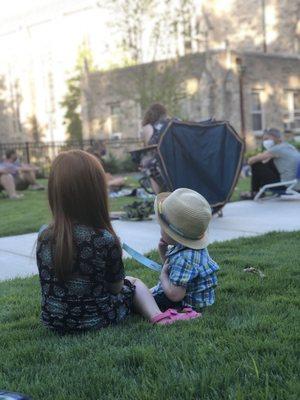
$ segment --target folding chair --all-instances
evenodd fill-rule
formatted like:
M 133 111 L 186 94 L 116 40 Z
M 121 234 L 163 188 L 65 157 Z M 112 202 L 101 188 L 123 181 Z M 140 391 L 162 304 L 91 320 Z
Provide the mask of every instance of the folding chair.
M 300 161 L 297 166 L 296 175 L 296 179 L 288 181 L 286 181 L 270 184 L 264 185 L 255 196 L 254 201 L 258 201 L 266 191 L 271 191 L 275 195 L 270 198 L 279 197 L 285 200 L 300 200 L 300 193 L 298 192 L 294 189 L 296 185 L 300 182 Z M 287 188 L 284 190 L 277 190 L 276 188 L 284 186 Z

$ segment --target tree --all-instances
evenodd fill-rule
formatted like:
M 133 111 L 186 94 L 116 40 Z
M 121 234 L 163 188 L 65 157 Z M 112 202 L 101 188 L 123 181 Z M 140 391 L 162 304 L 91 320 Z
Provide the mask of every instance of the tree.
M 120 38 L 119 45 L 120 49 L 123 54 L 123 66 L 136 65 L 145 61 L 145 48 L 144 43 L 146 39 L 146 32 L 145 27 L 150 18 L 153 17 L 153 8 L 155 4 L 155 0 L 111 0 L 112 7 L 117 15 L 117 21 L 116 26 L 120 34 Z M 149 36 L 152 37 L 152 31 Z
M 20 119 L 20 105 L 22 100 L 19 89 L 18 80 L 10 84 L 7 88 L 6 84 L 4 76 L 0 76 L 0 139 L 6 141 L 12 141 L 19 138 L 20 132 L 21 134 L 23 128 Z M 9 95 L 9 100 L 6 99 Z
M 82 127 L 82 123 L 80 113 L 81 84 L 84 69 L 91 71 L 95 69 L 93 62 L 92 52 L 85 41 L 80 47 L 78 53 L 76 64 L 73 72 L 71 77 L 67 81 L 67 92 L 63 99 L 61 103 L 62 107 L 65 108 L 64 121 L 69 140 L 74 140 L 81 141 L 83 132 Z
M 6 88 L 4 79 L 1 75 L 0 78 L 0 139 L 5 140 L 7 140 L 9 131 L 9 123 L 8 119 L 7 110 L 8 106 L 4 96 Z
M 33 116 L 30 116 L 28 121 L 29 123 L 29 134 L 32 139 L 35 142 L 40 142 L 43 136 L 43 130 L 38 121 L 36 115 L 31 115 Z
M 118 21 L 117 25 L 120 36 L 119 46 L 123 56 L 123 66 L 137 66 L 133 75 L 133 82 L 136 94 L 136 101 L 139 102 L 142 114 L 154 102 L 161 102 L 166 106 L 171 114 L 178 114 L 180 100 L 183 96 L 181 76 L 177 58 L 170 59 L 171 51 L 168 40 L 170 35 L 171 24 L 168 18 L 170 14 L 167 6 L 171 7 L 174 0 L 170 0 L 163 3 L 157 0 L 112 0 L 112 3 L 118 16 Z M 125 87 L 119 88 L 124 97 L 132 95 L 132 88 L 129 94 L 125 91 L 129 89 Z M 167 60 L 169 57 L 168 61 L 158 62 L 156 61 L 163 59 Z M 189 0 L 179 0 L 188 2 Z
M 159 102 L 165 105 L 171 115 L 178 115 L 180 112 L 180 100 L 185 96 L 182 87 L 182 82 L 180 69 L 177 60 L 171 60 L 169 61 L 163 61 L 160 63 L 145 64 L 141 65 L 134 76 L 135 87 L 137 92 L 142 114 L 143 114 L 150 105 L 155 102 Z

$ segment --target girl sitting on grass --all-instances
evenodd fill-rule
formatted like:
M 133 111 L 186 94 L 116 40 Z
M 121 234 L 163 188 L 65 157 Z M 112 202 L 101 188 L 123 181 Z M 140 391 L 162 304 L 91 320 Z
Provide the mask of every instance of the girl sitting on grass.
M 59 154 L 53 163 L 48 183 L 48 198 L 54 221 L 39 233 L 37 248 L 37 262 L 42 292 L 42 321 L 45 326 L 60 333 L 77 332 L 103 328 L 109 325 L 120 323 L 135 310 L 153 323 L 162 324 L 170 324 L 178 320 L 197 317 L 198 313 L 179 313 L 170 309 L 162 314 L 148 289 L 138 278 L 125 277 L 120 243 L 114 231 L 109 218 L 107 188 L 105 174 L 100 162 L 93 156 L 83 151 L 75 150 Z

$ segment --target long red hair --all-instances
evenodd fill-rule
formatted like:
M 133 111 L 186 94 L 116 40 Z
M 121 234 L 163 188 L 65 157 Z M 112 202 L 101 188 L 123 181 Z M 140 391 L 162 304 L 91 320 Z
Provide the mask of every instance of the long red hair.
M 108 205 L 107 183 L 104 170 L 99 160 L 92 155 L 80 150 L 72 150 L 58 154 L 52 164 L 48 184 L 48 198 L 53 217 L 53 221 L 50 227 L 50 234 L 53 252 L 53 259 L 56 275 L 59 280 L 65 280 L 71 275 L 75 255 L 75 251 L 73 235 L 73 229 L 74 223 L 85 225 L 97 229 L 105 229 L 116 236 L 110 221 Z

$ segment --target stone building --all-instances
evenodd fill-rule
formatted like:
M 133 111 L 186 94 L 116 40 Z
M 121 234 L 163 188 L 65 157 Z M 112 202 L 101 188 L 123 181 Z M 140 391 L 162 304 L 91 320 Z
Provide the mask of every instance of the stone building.
M 194 21 L 193 29 L 194 35 L 189 43 L 183 45 L 175 58 L 106 72 L 87 73 L 82 84 L 82 117 L 85 137 L 110 137 L 119 138 L 138 137 L 141 119 L 145 106 L 154 101 L 159 101 L 168 105 L 172 113 L 189 120 L 200 120 L 213 116 L 218 119 L 228 119 L 245 138 L 250 146 L 255 144 L 265 128 L 275 126 L 295 136 L 300 135 L 300 5 L 298 0 L 227 0 L 202 0 Z
M 202 10 L 208 31 L 208 39 L 210 42 L 210 46 L 219 48 L 222 42 L 226 41 L 232 49 L 242 51 L 254 51 L 285 54 L 299 54 L 300 50 L 300 4 L 298 0 L 250 0 L 246 1 L 242 0 L 210 0 L 208 1 L 202 1 Z
M 171 0 L 154 2 L 156 6 L 143 16 L 142 31 L 137 33 L 137 41 L 142 49 L 139 66 L 103 73 L 86 74 L 82 88 L 82 117 L 85 137 L 136 137 L 143 111 L 152 100 L 159 100 L 168 104 L 171 113 L 190 119 L 199 119 L 208 115 L 230 119 L 240 131 L 241 115 L 248 138 L 253 138 L 253 128 L 256 135 L 270 122 L 269 107 L 277 108 L 281 111 L 273 115 L 272 124 L 286 124 L 287 129 L 299 128 L 297 62 L 300 52 L 300 0 Z M 122 11 L 111 10 L 110 2 L 92 0 L 46 0 L 15 9 L 12 15 L 0 15 L 0 48 L 1 52 L 0 81 L 3 75 L 5 88 L 0 86 L 0 142 L 24 141 L 33 140 L 34 120 L 38 123 L 44 141 L 60 141 L 66 139 L 66 126 L 61 102 L 67 91 L 66 82 L 74 68 L 79 47 L 83 41 L 88 44 L 96 64 L 103 70 L 132 60 L 120 44 L 120 40 L 129 36 L 121 30 Z M 243 63 L 238 69 L 235 58 L 240 58 Z M 277 104 L 278 92 L 285 94 Z M 247 67 L 241 80 L 238 73 Z M 240 97 L 240 80 L 243 93 Z M 241 97 L 244 102 L 241 113 Z
M 153 87 L 157 89 L 154 93 L 153 100 L 164 99 L 168 105 L 168 95 L 173 96 L 177 94 L 177 115 L 182 118 L 197 121 L 212 117 L 229 120 L 241 135 L 245 135 L 248 144 L 253 147 L 265 128 L 275 126 L 297 136 L 300 132 L 300 57 L 296 55 L 288 55 L 253 52 L 241 52 L 225 50 L 186 55 L 174 61 L 146 64 L 103 73 L 99 72 L 87 74 L 83 83 L 82 100 L 82 117 L 84 124 L 84 134 L 86 138 L 136 138 L 139 134 L 142 110 L 141 103 L 146 94 L 150 95 Z M 169 77 L 174 78 L 166 82 L 166 69 Z

